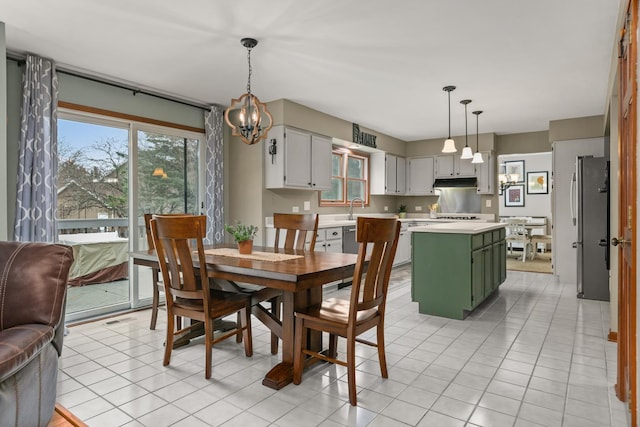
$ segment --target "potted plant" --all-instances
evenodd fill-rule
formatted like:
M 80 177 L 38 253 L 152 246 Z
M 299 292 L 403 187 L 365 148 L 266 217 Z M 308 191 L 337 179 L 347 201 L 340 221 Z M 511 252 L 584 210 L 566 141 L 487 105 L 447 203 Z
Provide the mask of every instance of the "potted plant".
M 399 218 L 406 218 L 406 216 L 407 210 L 406 205 L 402 204 L 401 203 L 398 209 L 398 214 Z
M 225 230 L 233 236 L 235 241 L 237 244 L 239 253 L 244 254 L 249 254 L 252 252 L 253 240 L 258 230 L 258 227 L 253 225 L 246 225 L 239 222 L 235 226 L 225 225 Z

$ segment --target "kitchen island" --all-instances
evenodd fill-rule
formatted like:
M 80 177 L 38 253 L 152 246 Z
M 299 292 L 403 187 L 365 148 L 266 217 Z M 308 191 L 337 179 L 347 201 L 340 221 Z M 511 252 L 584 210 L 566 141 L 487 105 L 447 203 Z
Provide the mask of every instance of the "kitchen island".
M 506 248 L 504 223 L 452 222 L 410 228 L 412 236 L 412 300 L 419 303 L 419 313 L 434 315 L 461 320 L 496 290 L 506 277 Z

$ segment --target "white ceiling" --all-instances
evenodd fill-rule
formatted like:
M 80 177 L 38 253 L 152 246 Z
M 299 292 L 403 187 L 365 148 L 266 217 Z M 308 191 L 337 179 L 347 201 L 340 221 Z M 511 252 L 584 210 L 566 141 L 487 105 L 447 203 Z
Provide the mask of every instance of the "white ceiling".
M 361 1 L 329 0 L 306 1 L 286 0 L 190 0 L 186 1 L 166 0 L 0 0 L 0 21 L 5 22 L 7 49 L 11 52 L 30 52 L 51 58 L 62 68 L 83 71 L 202 103 L 228 105 L 231 98 L 246 92 L 247 68 L 246 50 L 240 43 L 241 37 L 257 37 L 259 44 L 252 52 L 252 92 L 265 102 L 284 98 L 407 141 L 447 136 L 447 94 L 441 89 L 448 84 L 458 86 L 451 95 L 452 135 L 465 135 L 464 108 L 458 101 L 467 98 L 473 101 L 469 106 L 469 134 L 475 134 L 475 110 L 485 110 L 479 119 L 480 132 L 503 134 L 548 130 L 549 121 L 604 114 L 616 39 L 615 29 L 621 0 L 375 0 Z

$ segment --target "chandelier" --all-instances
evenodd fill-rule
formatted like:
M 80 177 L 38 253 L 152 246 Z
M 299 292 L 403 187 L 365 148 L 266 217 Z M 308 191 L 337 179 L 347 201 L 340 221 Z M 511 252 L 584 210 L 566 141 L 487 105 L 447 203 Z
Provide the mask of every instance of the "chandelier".
M 257 39 L 249 38 L 243 38 L 240 43 L 247 49 L 248 69 L 248 73 L 247 92 L 236 99 L 231 99 L 231 104 L 225 111 L 225 120 L 232 130 L 232 135 L 240 138 L 245 144 L 252 145 L 267 138 L 268 132 L 273 127 L 273 120 L 271 115 L 267 109 L 266 104 L 262 103 L 255 95 L 251 93 L 251 76 L 252 72 L 251 63 L 251 51 L 258 43 Z
M 513 185 L 516 185 L 519 181 L 520 177 L 519 174 L 510 174 L 506 173 L 506 165 L 500 164 L 501 172 L 498 176 L 498 180 L 500 185 L 501 192 Z

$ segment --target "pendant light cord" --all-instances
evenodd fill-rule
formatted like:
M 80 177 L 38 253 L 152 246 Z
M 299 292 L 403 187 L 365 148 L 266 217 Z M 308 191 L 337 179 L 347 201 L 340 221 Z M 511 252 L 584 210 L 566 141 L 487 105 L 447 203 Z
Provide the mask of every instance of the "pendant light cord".
M 450 103 L 450 95 L 451 91 L 449 89 L 448 94 L 448 125 L 449 129 L 448 134 L 448 139 L 451 139 L 451 122 Z
M 479 130 L 478 121 L 480 112 L 479 114 L 476 114 L 476 151 L 479 152 Z
M 477 110 L 479 111 L 473 111 L 472 114 L 474 114 L 476 117 L 476 151 L 479 152 L 479 124 L 478 126 L 479 115 L 484 112 L 481 110 Z
M 463 104 L 465 105 L 465 148 L 468 147 L 468 137 L 467 118 L 467 103 Z

